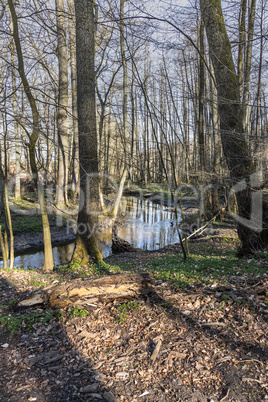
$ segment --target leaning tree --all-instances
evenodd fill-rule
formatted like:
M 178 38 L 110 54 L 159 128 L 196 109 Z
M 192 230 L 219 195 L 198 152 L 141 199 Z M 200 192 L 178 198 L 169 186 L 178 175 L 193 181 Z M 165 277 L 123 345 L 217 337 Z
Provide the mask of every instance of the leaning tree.
M 239 214 L 238 221 L 238 234 L 242 244 L 241 250 L 241 254 L 251 253 L 261 249 L 268 244 L 268 204 L 262 199 L 261 184 L 256 175 L 252 157 L 251 157 L 246 139 L 246 133 L 243 132 L 243 104 L 240 99 L 240 93 L 239 78 L 236 72 L 235 65 L 233 59 L 230 41 L 228 37 L 225 24 L 220 0 L 200 0 L 201 11 L 205 26 L 209 47 L 210 55 L 212 59 L 214 70 L 217 89 L 218 101 L 218 107 L 220 119 L 220 133 L 223 150 L 228 166 L 233 184 L 235 184 L 237 202 Z

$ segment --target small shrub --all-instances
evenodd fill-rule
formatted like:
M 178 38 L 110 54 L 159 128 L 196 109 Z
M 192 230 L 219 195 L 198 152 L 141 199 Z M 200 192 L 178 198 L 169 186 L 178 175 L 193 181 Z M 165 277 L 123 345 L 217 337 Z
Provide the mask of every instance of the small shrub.
M 85 309 L 81 309 L 77 306 L 73 306 L 71 310 L 68 315 L 69 318 L 82 317 L 84 317 L 88 315 L 89 314 L 87 310 Z

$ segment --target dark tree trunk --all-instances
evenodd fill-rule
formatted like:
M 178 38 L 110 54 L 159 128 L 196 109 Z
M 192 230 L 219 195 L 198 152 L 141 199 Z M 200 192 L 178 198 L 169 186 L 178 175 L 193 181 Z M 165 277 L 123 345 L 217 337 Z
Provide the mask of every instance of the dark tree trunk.
M 239 79 L 236 73 L 232 55 L 230 42 L 226 30 L 220 0 L 200 0 L 201 11 L 205 26 L 212 60 L 214 68 L 217 89 L 218 101 L 218 107 L 220 119 L 220 131 L 223 150 L 234 186 L 240 183 L 236 190 L 236 195 L 239 213 L 238 222 L 238 234 L 242 244 L 241 254 L 251 253 L 263 248 L 267 240 L 267 227 L 263 228 L 261 219 L 261 207 L 258 206 L 258 197 L 262 197 L 260 193 L 255 191 L 254 186 L 259 183 L 254 183 L 254 167 L 243 130 L 243 123 L 242 106 L 240 100 L 240 96 Z M 264 216 L 266 213 L 266 207 L 263 203 Z M 255 214 L 254 220 L 250 218 Z M 256 207 L 260 210 L 256 212 Z
M 97 144 L 96 112 L 95 97 L 95 85 L 94 50 L 95 40 L 94 35 L 95 29 L 94 6 L 93 0 L 75 0 L 76 27 L 77 81 L 78 117 L 79 143 L 80 177 L 80 195 L 78 221 L 77 237 L 76 244 L 72 260 L 82 259 L 82 265 L 93 260 L 102 261 L 102 256 L 98 248 L 96 234 L 98 218 L 98 213 L 100 204 L 99 199 L 98 155 Z

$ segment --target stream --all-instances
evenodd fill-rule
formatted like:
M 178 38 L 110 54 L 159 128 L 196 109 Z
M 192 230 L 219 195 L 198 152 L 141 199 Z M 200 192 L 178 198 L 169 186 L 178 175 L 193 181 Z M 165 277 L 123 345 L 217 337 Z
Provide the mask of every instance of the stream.
M 118 226 L 118 236 L 126 240 L 135 247 L 145 250 L 156 250 L 168 245 L 178 243 L 179 239 L 175 223 L 175 214 L 169 210 L 169 208 L 152 202 L 150 200 L 133 197 L 122 197 L 120 208 L 120 214 L 125 216 L 124 224 Z M 42 251 L 33 250 L 15 257 L 14 266 L 34 269 L 42 267 L 44 260 L 44 255 Z M 53 247 L 53 255 L 55 265 L 65 264 L 71 258 L 75 242 L 67 244 Z M 111 255 L 112 231 L 112 227 L 103 229 L 99 236 L 99 246 L 104 258 Z M 2 260 L 0 262 L 0 269 L 3 265 Z

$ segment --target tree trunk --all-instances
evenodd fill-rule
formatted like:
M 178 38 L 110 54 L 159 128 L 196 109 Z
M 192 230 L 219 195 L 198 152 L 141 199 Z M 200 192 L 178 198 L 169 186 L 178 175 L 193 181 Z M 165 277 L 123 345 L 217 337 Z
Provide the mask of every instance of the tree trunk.
M 72 180 L 71 179 L 73 195 L 78 196 L 79 180 L 79 153 L 78 126 L 77 103 L 77 88 L 76 65 L 76 58 L 75 35 L 75 21 L 74 0 L 68 0 L 69 20 L 69 43 L 70 59 L 71 79 L 72 101 L 72 112 L 73 134 L 72 157 L 72 170 L 71 174 Z
M 125 180 L 126 180 L 128 172 L 127 169 L 125 169 L 121 178 L 120 181 L 117 193 L 116 194 L 114 205 L 110 213 L 110 215 L 112 218 L 116 218 L 117 216 L 120 205 L 120 201 L 123 193 Z
M 68 167 L 68 152 L 69 148 L 68 127 L 68 117 L 67 113 L 68 109 L 68 62 L 67 53 L 66 30 L 65 8 L 63 0 L 56 0 L 57 29 L 58 47 L 58 57 L 59 79 L 59 84 L 58 89 L 59 93 L 58 100 L 57 121 L 58 135 L 58 143 L 59 147 L 58 152 L 58 172 L 56 191 L 57 204 L 60 205 L 67 204 Z
M 18 124 L 17 101 L 17 96 L 15 68 L 15 56 L 14 41 L 12 37 L 10 45 L 11 47 L 11 58 L 12 80 L 12 89 L 13 93 L 12 98 L 12 104 L 14 115 L 14 123 L 15 145 L 15 183 L 14 196 L 16 200 L 20 199 L 21 195 L 20 190 L 20 156 L 19 133 Z M 11 21 L 11 32 L 13 32 L 13 25 Z
M 252 52 L 253 42 L 254 24 L 255 20 L 256 0 L 250 0 L 248 10 L 248 33 L 246 50 L 245 59 L 244 74 L 243 97 L 243 128 L 246 134 L 249 134 L 249 121 L 250 113 L 249 100 L 250 78 L 251 70 Z
M 219 132 L 219 121 L 217 99 L 217 92 L 214 80 L 215 80 L 215 76 L 213 66 L 210 62 L 211 66 L 211 72 L 213 77 L 210 81 L 211 85 L 211 113 L 212 117 L 213 139 L 214 150 L 213 159 L 213 163 L 212 196 L 212 214 L 214 217 L 219 210 L 220 206 L 218 188 L 220 180 L 220 164 L 221 148 Z
M 199 31 L 200 54 L 199 63 L 199 79 L 198 112 L 198 133 L 199 155 L 199 166 L 201 173 L 201 183 L 204 184 L 204 172 L 206 171 L 205 150 L 205 144 L 204 121 L 204 103 L 205 81 L 204 56 L 205 53 L 204 48 L 204 23 L 202 19 L 201 19 Z
M 255 211 L 258 206 L 256 196 L 260 195 L 253 190 L 254 184 L 250 182 L 255 180 L 253 180 L 254 167 L 249 152 L 245 136 L 243 134 L 243 117 L 240 99 L 239 80 L 236 73 L 232 55 L 230 42 L 226 30 L 223 17 L 220 0 L 200 0 L 201 12 L 205 25 L 210 51 L 215 73 L 217 88 L 221 138 L 223 149 L 233 183 L 239 186 L 236 196 L 239 211 L 238 224 L 238 234 L 242 244 L 241 253 L 250 253 L 262 248 L 264 244 L 265 231 L 261 226 L 263 222 L 258 222 L 252 220 L 252 213 L 259 216 L 261 211 Z
M 50 228 L 49 224 L 45 197 L 42 186 L 39 181 L 38 172 L 35 153 L 36 149 L 36 144 L 41 130 L 39 122 L 39 114 L 34 96 L 33 97 L 32 91 L 25 73 L 24 64 L 18 29 L 18 22 L 13 0 L 8 0 L 9 7 L 13 24 L 13 32 L 15 44 L 17 52 L 18 62 L 18 68 L 22 83 L 31 108 L 33 120 L 33 126 L 32 133 L 29 137 L 29 149 L 31 169 L 38 193 L 38 197 L 42 219 L 43 232 L 44 248 L 44 266 L 43 268 L 45 271 L 52 270 L 54 265 L 53 259 Z
M 246 40 L 246 32 L 245 21 L 247 6 L 247 0 L 241 0 L 239 16 L 239 36 L 238 57 L 238 75 L 240 91 L 240 96 L 242 99 L 243 89 L 243 76 L 244 56 L 244 52 Z
M 94 0 L 75 0 L 76 30 L 77 80 L 78 118 L 79 140 L 80 178 L 80 193 L 77 235 L 76 243 L 72 259 L 74 261 L 82 259 L 81 265 L 93 260 L 102 261 L 102 256 L 98 248 L 96 235 L 98 216 L 100 204 L 99 199 L 98 155 L 97 142 L 96 112 L 95 97 L 95 37 Z

